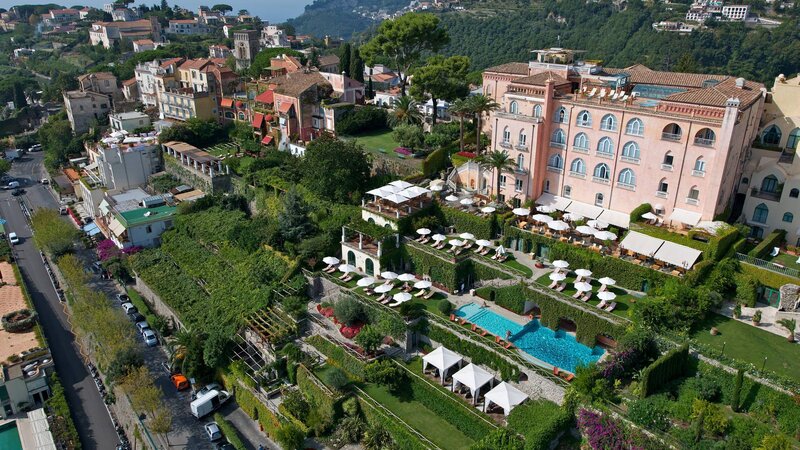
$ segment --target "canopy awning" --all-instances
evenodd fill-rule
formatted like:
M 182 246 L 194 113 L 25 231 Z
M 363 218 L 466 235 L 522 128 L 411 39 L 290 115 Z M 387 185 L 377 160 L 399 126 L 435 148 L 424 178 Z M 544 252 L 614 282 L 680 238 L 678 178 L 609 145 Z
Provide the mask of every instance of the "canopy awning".
M 544 193 L 536 200 L 536 204 L 543 205 L 551 206 L 560 211 L 564 211 L 569 206 L 572 201 L 569 199 L 548 193 Z
M 648 235 L 633 231 L 630 231 L 620 244 L 621 248 L 632 251 L 641 255 L 652 256 L 655 254 L 665 241 L 652 237 Z
M 698 250 L 665 240 L 663 244 L 655 254 L 654 258 L 660 261 L 687 269 L 693 266 L 696 261 L 700 258 L 702 252 Z
M 572 213 L 576 213 L 589 219 L 596 219 L 603 213 L 604 209 L 596 206 L 581 202 L 573 201 L 566 207 L 566 211 Z
M 678 221 L 684 224 L 688 225 L 693 226 L 697 225 L 700 221 L 702 217 L 700 213 L 685 210 L 679 208 L 675 208 L 669 218 L 669 220 L 674 221 Z
M 109 225 L 109 229 L 115 236 L 120 237 L 125 233 L 126 229 L 124 225 L 122 223 L 115 219 L 113 219 L 110 223 Z
M 402 195 L 396 193 L 392 193 L 382 198 L 390 203 L 399 204 L 403 203 L 409 200 L 409 198 Z
M 440 378 L 443 384 L 446 377 L 446 371 L 454 366 L 458 365 L 463 360 L 462 356 L 442 346 L 440 346 L 423 357 L 423 369 L 424 371 L 427 365 L 432 365 L 438 369 L 440 373 Z
M 98 234 L 102 232 L 101 231 L 96 223 L 92 222 L 83 227 L 83 231 L 87 233 L 89 236 L 93 236 Z
M 431 192 L 429 189 L 417 186 L 411 186 L 399 192 L 400 195 L 410 198 L 415 198 L 427 194 Z
M 413 186 L 411 183 L 401 180 L 396 180 L 389 183 L 389 184 L 396 187 L 400 189 L 405 189 L 409 188 Z
M 463 385 L 470 389 L 473 399 L 473 404 L 476 400 L 477 394 L 480 389 L 481 388 L 492 381 L 494 377 L 491 373 L 480 367 L 471 363 L 460 370 L 453 375 L 453 389 L 455 390 L 457 384 Z
M 625 213 L 605 209 L 598 218 L 600 220 L 616 226 L 627 229 L 630 227 L 630 215 Z
M 268 135 L 261 140 L 261 143 L 264 145 L 268 145 L 273 141 L 273 137 Z
M 485 394 L 485 408 L 487 408 L 490 402 L 495 404 L 503 408 L 504 413 L 507 417 L 511 410 L 516 406 L 528 399 L 528 395 L 506 382 L 501 382 L 501 383 Z

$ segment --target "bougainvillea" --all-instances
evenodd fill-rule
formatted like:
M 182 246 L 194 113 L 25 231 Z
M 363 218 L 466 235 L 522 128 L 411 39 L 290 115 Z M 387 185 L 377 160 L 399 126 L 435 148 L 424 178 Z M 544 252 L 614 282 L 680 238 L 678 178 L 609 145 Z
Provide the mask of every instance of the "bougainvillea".
M 596 450 L 625 450 L 630 448 L 630 445 L 626 442 L 624 430 L 620 423 L 611 417 L 585 409 L 580 409 L 578 416 L 578 425 L 582 433 L 587 439 L 591 447 Z
M 114 243 L 114 242 L 108 239 L 105 239 L 97 244 L 96 248 L 98 256 L 101 261 L 105 261 L 111 258 L 118 256 L 120 252 L 118 248 Z
M 607 379 L 613 380 L 630 377 L 639 367 L 642 357 L 641 352 L 635 349 L 628 349 L 613 354 L 602 364 L 601 371 L 603 377 Z

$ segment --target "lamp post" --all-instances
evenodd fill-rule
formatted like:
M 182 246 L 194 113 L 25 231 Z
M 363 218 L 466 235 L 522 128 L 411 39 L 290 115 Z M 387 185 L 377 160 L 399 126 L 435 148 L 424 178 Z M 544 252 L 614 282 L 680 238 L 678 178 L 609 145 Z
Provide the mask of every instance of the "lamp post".
M 721 355 L 719 356 L 724 356 L 724 352 L 726 344 L 726 341 L 723 341 L 723 347 L 722 345 Z
M 764 358 L 764 360 L 762 366 L 761 372 L 762 370 L 762 373 L 765 369 L 765 366 L 767 359 L 766 355 Z

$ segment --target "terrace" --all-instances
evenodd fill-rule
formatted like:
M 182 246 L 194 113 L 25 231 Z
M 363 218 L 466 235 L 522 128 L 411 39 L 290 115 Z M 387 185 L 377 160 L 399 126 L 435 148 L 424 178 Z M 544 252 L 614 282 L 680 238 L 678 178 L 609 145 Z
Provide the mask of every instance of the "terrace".
M 431 199 L 429 195 L 431 191 L 428 189 L 413 185 L 401 180 L 396 180 L 382 187 L 371 190 L 366 193 L 374 199 L 371 201 L 362 200 L 362 208 L 366 210 L 391 220 L 397 220 L 414 214 L 424 209 L 430 205 Z

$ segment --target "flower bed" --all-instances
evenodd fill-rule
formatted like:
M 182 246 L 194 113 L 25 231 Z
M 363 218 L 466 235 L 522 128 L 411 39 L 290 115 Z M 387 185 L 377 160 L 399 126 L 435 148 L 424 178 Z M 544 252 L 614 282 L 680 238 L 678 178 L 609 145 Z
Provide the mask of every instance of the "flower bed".
M 462 151 L 455 153 L 459 156 L 470 159 L 473 159 L 477 157 L 477 154 L 473 152 Z
M 32 328 L 36 321 L 36 313 L 28 309 L 20 309 L 22 310 L 14 311 L 3 316 L 2 317 L 2 326 L 8 333 L 16 333 L 25 332 Z
M 409 149 L 404 147 L 398 147 L 394 149 L 395 153 L 406 156 L 410 156 L 414 153 Z

